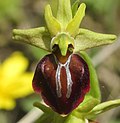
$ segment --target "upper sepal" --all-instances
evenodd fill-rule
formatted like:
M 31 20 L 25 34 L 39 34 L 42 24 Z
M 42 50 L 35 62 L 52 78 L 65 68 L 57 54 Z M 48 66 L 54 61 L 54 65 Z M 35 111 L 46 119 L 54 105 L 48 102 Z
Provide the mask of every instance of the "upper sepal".
M 58 1 L 58 5 L 57 18 L 60 23 L 61 23 L 62 31 L 64 31 L 67 25 L 72 18 L 72 14 L 70 0 L 56 0 Z
M 79 34 L 75 37 L 75 52 L 77 52 L 85 50 L 90 48 L 99 46 L 113 43 L 116 39 L 117 37 L 115 35 L 105 34 L 98 33 L 85 29 L 80 28 L 79 30 Z
M 39 27 L 41 28 L 26 29 L 14 29 L 13 32 L 13 37 L 11 37 L 15 40 L 24 42 L 32 45 L 38 47 L 47 51 L 50 51 L 50 46 L 51 38 L 46 28 L 44 27 Z

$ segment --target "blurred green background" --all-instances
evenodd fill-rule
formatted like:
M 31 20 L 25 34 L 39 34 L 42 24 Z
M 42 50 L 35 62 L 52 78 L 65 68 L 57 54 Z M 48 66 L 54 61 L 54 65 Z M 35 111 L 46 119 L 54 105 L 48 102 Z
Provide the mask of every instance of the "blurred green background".
M 98 48 L 94 48 L 87 51 L 91 57 L 96 68 L 98 76 L 100 83 L 101 92 L 102 96 L 102 101 L 112 100 L 113 99 L 120 98 L 120 0 L 81 0 L 81 2 L 85 2 L 87 5 L 86 15 L 80 26 L 89 29 L 93 31 L 104 33 L 110 33 L 117 34 L 118 38 L 116 43 L 106 47 L 106 46 Z M 28 59 L 29 63 L 28 68 L 27 66 L 26 72 L 30 72 L 32 73 L 35 69 L 35 67 L 40 58 L 42 58 L 46 53 L 45 51 L 23 43 L 15 42 L 12 39 L 12 29 L 17 28 L 24 29 L 36 27 L 43 26 L 45 25 L 44 18 L 43 14 L 45 5 L 49 2 L 51 3 L 55 12 L 56 6 L 56 0 L 53 2 L 50 0 L 0 0 L 0 69 L 6 58 L 7 60 L 10 55 L 16 51 L 22 52 L 24 56 Z M 25 115 L 33 108 L 33 102 L 40 101 L 39 95 L 28 93 L 28 95 L 20 98 L 16 100 L 16 107 L 11 110 L 4 109 L 0 107 L 0 117 L 1 123 L 15 123 L 21 119 Z M 107 112 L 99 116 L 97 120 L 101 123 L 120 123 L 120 108 L 118 108 Z M 4 83 L 2 75 L 0 70 L 0 83 Z M 0 96 L 2 95 L 2 91 L 0 89 Z M 9 89 L 5 91 L 9 94 Z M 72 4 L 75 0 L 71 0 Z M 10 71 L 13 72 L 15 71 Z

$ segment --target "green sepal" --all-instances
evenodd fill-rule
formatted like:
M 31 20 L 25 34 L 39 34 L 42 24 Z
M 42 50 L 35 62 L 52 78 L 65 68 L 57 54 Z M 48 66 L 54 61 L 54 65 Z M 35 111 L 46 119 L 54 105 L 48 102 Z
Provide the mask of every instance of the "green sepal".
M 79 51 L 88 49 L 90 48 L 99 46 L 113 43 L 115 41 L 116 37 L 115 35 L 105 34 L 98 33 L 85 29 L 80 28 L 79 30 L 79 34 L 76 36 L 75 41 L 75 45 L 76 43 L 75 48 L 75 52 L 79 52 Z
M 72 8 L 72 16 L 74 17 L 76 12 L 77 12 L 80 2 L 80 0 L 77 0 L 73 3 Z
M 80 24 L 82 20 L 85 15 L 85 10 L 86 6 L 83 2 L 78 9 L 74 17 L 68 24 L 66 30 L 67 33 L 68 31 L 70 35 L 74 37 L 78 34 Z
M 99 104 L 92 109 L 88 114 L 87 118 L 89 119 L 93 118 L 102 113 L 109 110 L 114 108 L 120 106 L 120 99 L 115 100 L 109 101 Z
M 50 5 L 46 5 L 45 10 L 45 22 L 46 20 L 47 27 L 52 37 L 56 35 L 57 35 L 58 32 L 61 32 L 61 26 L 58 20 L 52 15 L 52 11 Z
M 26 43 L 37 47 L 45 50 L 49 52 L 50 50 L 50 46 L 51 38 L 49 34 L 45 28 L 43 27 L 39 27 L 41 28 L 26 29 L 14 29 L 13 32 L 13 37 L 12 37 L 14 40 L 21 41 Z
M 72 18 L 72 14 L 70 0 L 57 0 L 58 2 L 58 7 L 57 16 L 57 20 L 61 23 L 62 29 L 62 31 L 64 31 L 68 23 Z
M 52 48 L 55 44 L 58 45 L 61 52 L 62 56 L 66 56 L 66 55 L 68 48 L 68 47 L 71 43 L 74 48 L 74 39 L 73 38 L 68 35 L 70 34 L 65 33 L 61 33 L 59 34 L 55 37 L 52 39 L 51 44 L 51 50 Z

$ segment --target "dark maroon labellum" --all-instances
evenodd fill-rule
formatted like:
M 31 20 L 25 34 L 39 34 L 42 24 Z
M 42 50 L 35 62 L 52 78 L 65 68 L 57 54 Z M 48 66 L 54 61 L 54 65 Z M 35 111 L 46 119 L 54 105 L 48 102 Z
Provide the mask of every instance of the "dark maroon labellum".
M 44 98 L 45 103 L 49 105 L 55 111 L 61 114 L 67 114 L 71 112 L 74 109 L 83 101 L 85 94 L 89 91 L 90 87 L 90 82 L 88 65 L 86 63 L 78 54 L 71 54 L 68 58 L 66 62 L 64 64 L 59 62 L 54 54 L 50 54 L 48 55 L 47 55 L 38 63 L 33 80 L 33 87 L 35 91 L 36 92 L 41 93 L 43 100 Z

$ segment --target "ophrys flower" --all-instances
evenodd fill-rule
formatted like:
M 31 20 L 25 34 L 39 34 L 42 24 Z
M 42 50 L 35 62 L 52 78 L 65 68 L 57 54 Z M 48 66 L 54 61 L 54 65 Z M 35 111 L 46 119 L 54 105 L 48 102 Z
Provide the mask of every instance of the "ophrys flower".
M 33 29 L 23 30 L 13 30 L 13 38 L 17 40 L 21 40 L 25 42 L 46 50 L 48 51 L 48 55 L 41 59 L 37 66 L 33 80 L 33 87 L 36 92 L 41 93 L 44 100 L 48 105 L 52 107 L 52 109 L 61 114 L 67 114 L 69 113 L 80 104 L 85 110 L 89 112 L 92 108 L 100 102 L 100 95 L 99 88 L 95 72 L 92 73 L 93 69 L 89 63 L 87 57 L 82 51 L 90 48 L 102 45 L 107 44 L 113 43 L 117 36 L 113 35 L 101 34 L 90 31 L 86 29 L 79 28 L 81 22 L 85 14 L 85 10 L 86 6 L 83 2 L 77 10 L 77 2 L 73 6 L 73 12 L 71 8 L 70 0 L 58 0 L 58 10 L 55 18 L 54 15 L 53 17 L 50 5 L 47 5 L 45 9 L 45 19 L 47 27 L 42 27 Z M 87 108 L 85 106 L 84 108 L 86 100 L 90 101 L 91 97 L 95 101 L 94 105 Z M 93 76 L 94 73 L 94 78 Z

